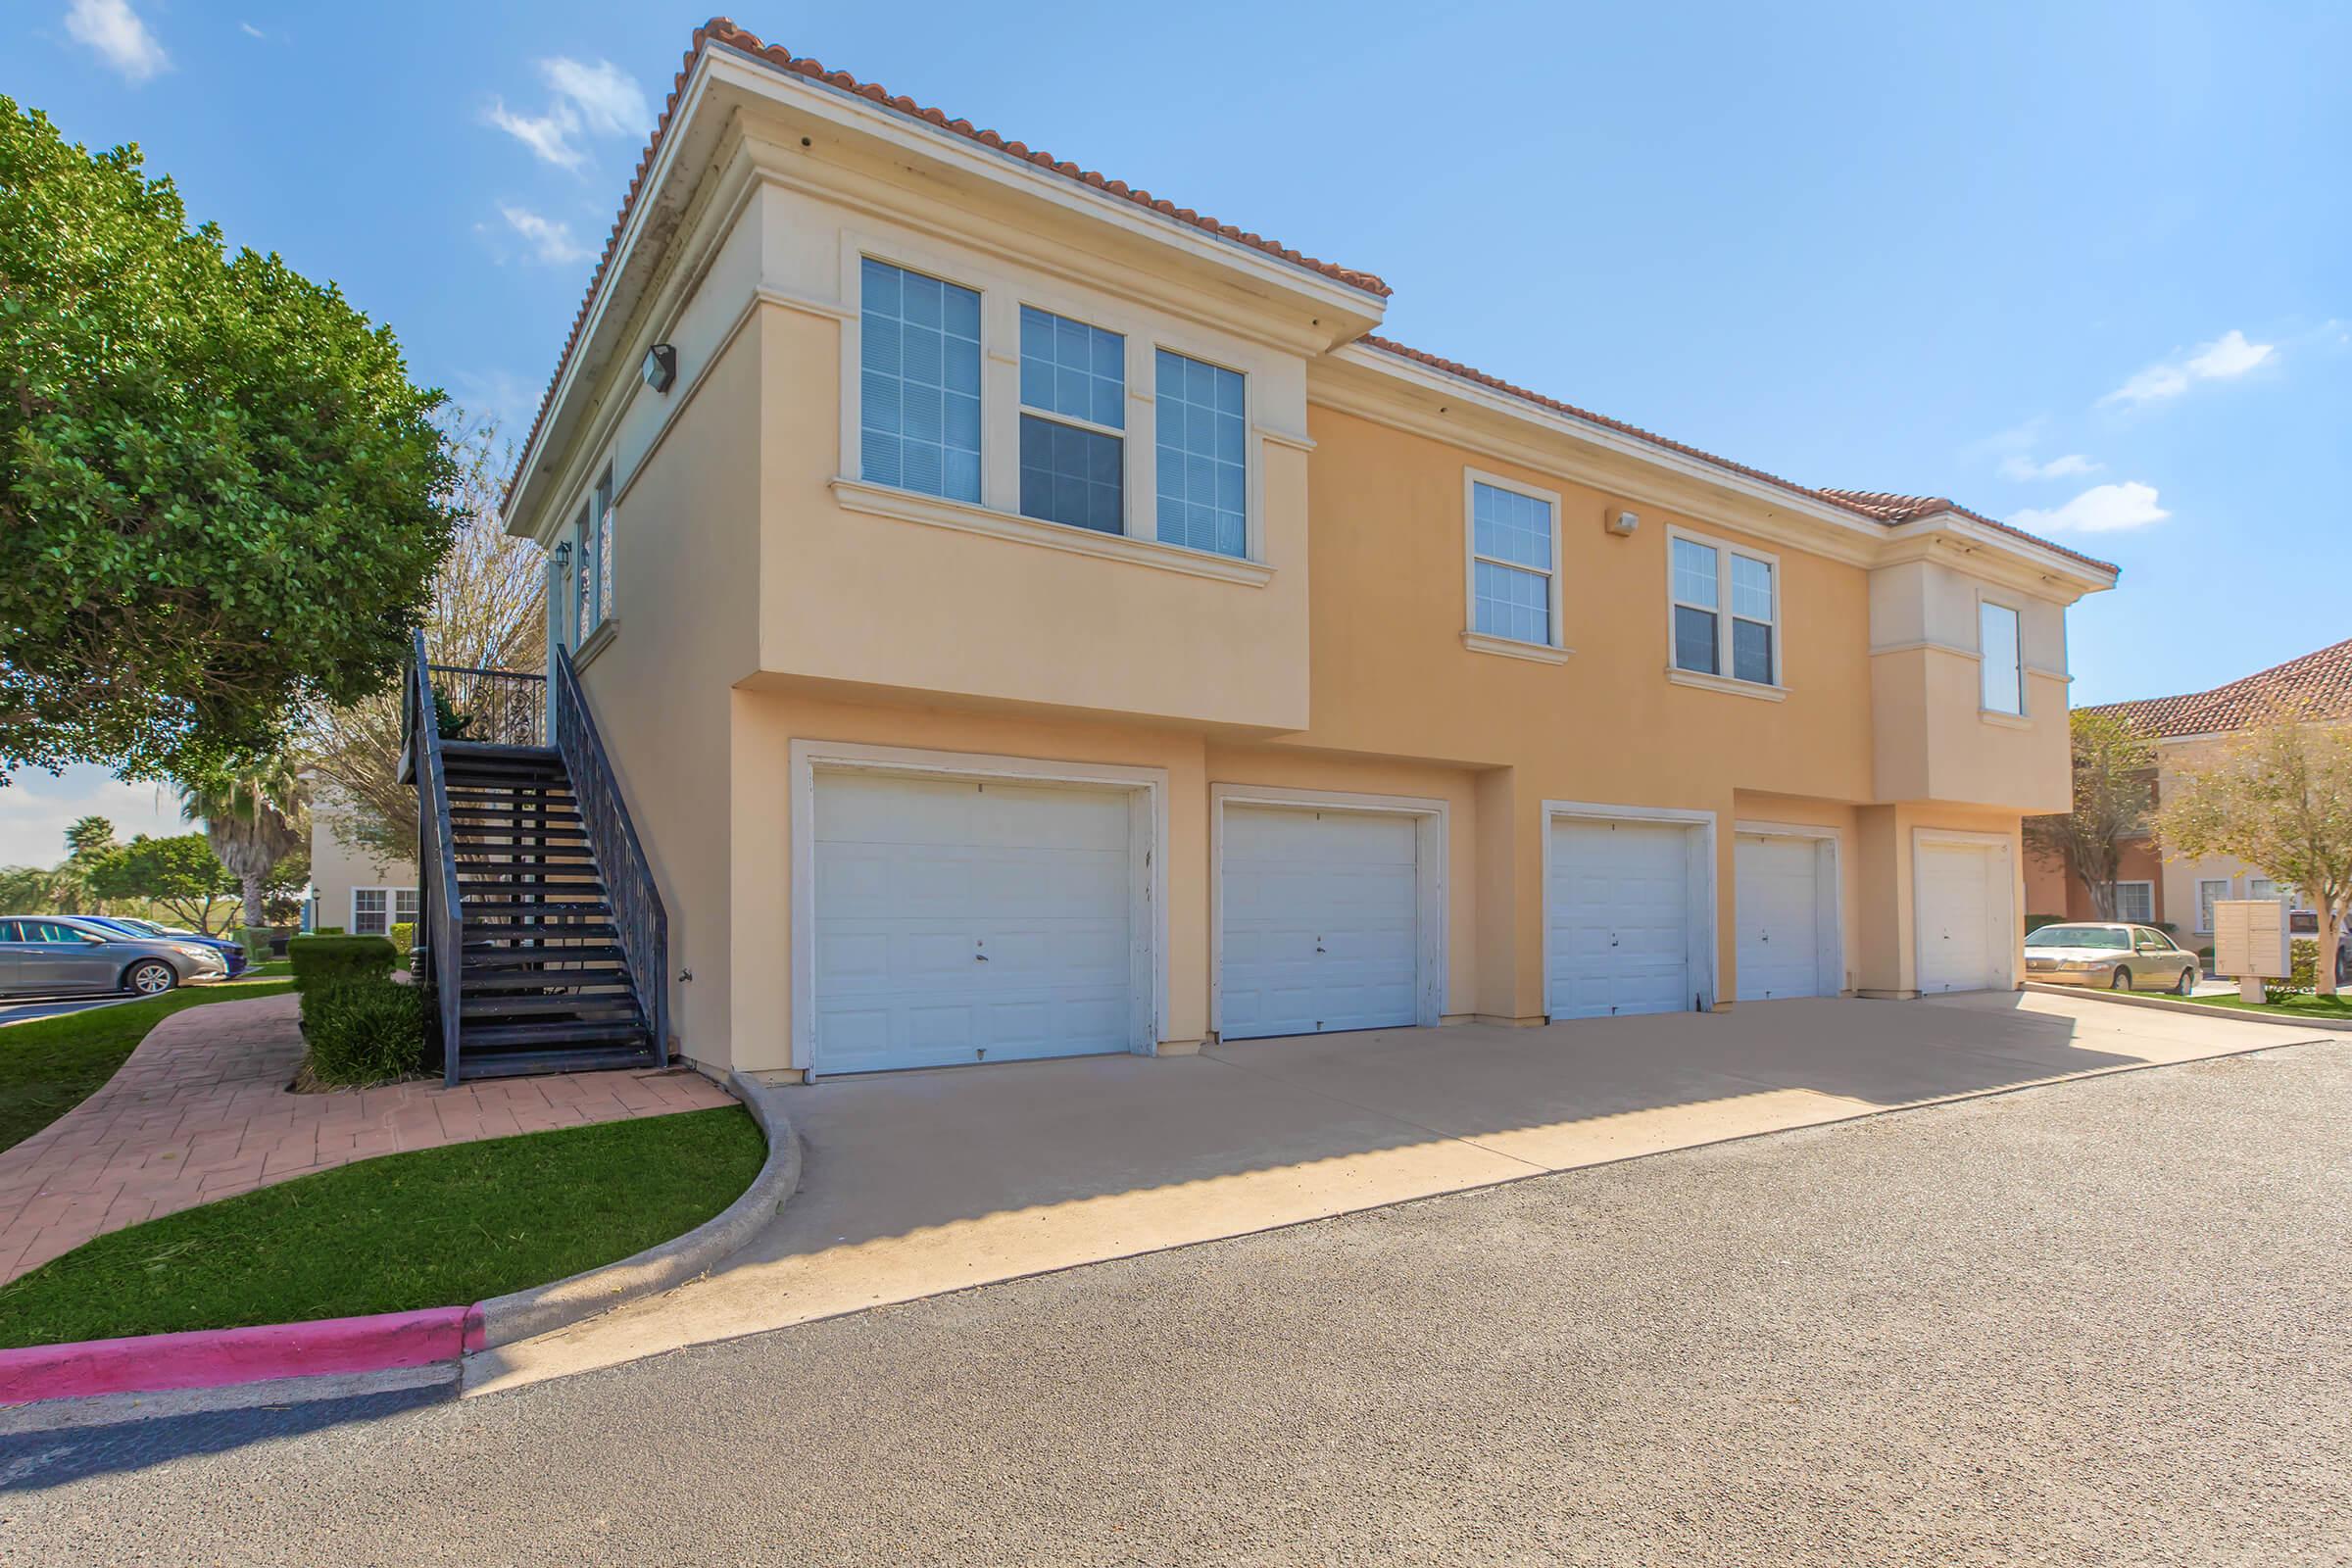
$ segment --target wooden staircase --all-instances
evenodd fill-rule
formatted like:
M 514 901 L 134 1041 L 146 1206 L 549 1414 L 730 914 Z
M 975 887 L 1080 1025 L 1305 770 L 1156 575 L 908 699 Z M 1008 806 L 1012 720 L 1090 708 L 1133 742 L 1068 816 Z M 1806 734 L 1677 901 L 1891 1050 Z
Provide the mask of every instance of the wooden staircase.
M 661 1064 L 658 1040 L 643 1008 L 591 835 L 563 754 L 555 748 L 448 740 L 438 746 L 447 803 L 448 838 L 459 899 L 458 1044 L 452 1079 Z

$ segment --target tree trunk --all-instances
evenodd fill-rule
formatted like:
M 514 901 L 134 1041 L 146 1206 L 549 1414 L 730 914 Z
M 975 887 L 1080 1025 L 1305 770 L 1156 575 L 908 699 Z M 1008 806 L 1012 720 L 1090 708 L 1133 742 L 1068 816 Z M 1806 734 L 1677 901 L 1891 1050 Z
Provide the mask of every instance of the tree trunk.
M 2315 987 L 2318 996 L 2333 998 L 2337 994 L 2336 976 L 2339 936 L 2343 917 L 2341 906 L 2334 901 L 2323 899 L 2318 912 L 2319 946 L 2315 963 Z
M 264 888 L 267 872 L 248 871 L 241 877 L 243 925 L 248 928 L 264 925 Z

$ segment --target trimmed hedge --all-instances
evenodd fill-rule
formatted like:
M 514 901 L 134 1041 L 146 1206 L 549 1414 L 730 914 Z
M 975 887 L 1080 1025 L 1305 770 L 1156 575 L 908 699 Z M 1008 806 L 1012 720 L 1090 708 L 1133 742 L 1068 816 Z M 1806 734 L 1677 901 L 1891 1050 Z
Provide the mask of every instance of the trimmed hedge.
M 425 1067 L 426 996 L 421 988 L 378 977 L 334 979 L 303 991 L 302 1027 L 309 1046 L 309 1065 L 313 1077 L 321 1084 L 357 1087 L 415 1076 Z
M 386 979 L 400 964 L 400 956 L 389 939 L 373 936 L 313 936 L 297 937 L 288 942 L 288 956 L 297 989 L 307 992 L 321 984 L 352 979 Z

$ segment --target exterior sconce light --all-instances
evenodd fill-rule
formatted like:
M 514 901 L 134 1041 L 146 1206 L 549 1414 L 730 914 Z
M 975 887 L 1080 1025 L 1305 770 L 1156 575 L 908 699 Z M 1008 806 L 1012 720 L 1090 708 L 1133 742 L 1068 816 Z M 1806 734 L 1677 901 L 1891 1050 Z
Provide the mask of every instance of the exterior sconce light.
M 652 346 L 641 365 L 641 374 L 646 384 L 658 393 L 666 394 L 676 379 L 677 358 L 675 347 L 665 342 Z

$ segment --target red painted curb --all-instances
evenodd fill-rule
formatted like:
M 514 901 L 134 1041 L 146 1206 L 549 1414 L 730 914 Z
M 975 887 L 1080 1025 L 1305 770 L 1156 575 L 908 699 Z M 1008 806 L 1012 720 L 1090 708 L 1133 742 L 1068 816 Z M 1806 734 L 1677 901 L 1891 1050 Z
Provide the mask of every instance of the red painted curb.
M 482 1345 L 483 1318 L 478 1304 L 337 1319 L 124 1338 L 0 1350 L 0 1405 L 121 1393 L 147 1393 L 223 1386 L 287 1377 L 360 1373 L 452 1361 Z

